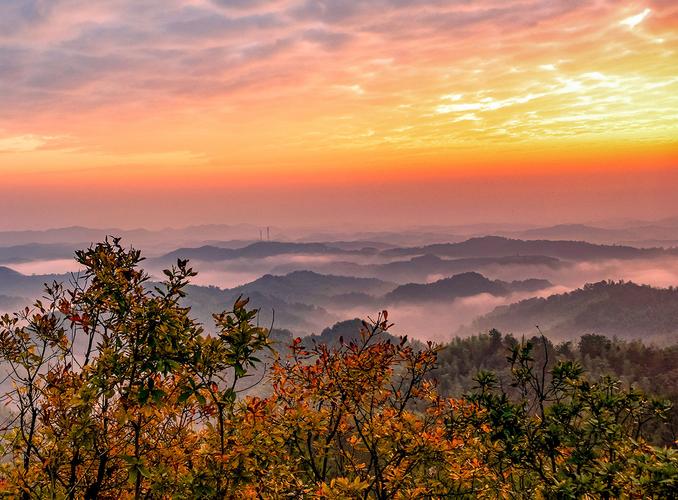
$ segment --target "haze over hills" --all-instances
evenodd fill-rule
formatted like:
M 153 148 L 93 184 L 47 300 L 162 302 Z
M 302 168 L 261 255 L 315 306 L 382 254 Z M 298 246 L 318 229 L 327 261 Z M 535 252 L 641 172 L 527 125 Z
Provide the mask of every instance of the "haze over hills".
M 592 243 L 611 244 L 634 242 L 631 246 L 637 246 L 647 240 L 678 241 L 678 217 L 670 217 L 653 221 L 641 220 L 607 221 L 593 223 L 568 223 L 545 226 L 522 224 L 496 223 L 456 225 L 424 225 L 367 231 L 342 228 L 330 228 L 320 231 L 315 227 L 290 227 L 264 226 L 244 223 L 238 224 L 215 224 L 193 225 L 178 228 L 170 227 L 152 230 L 143 228 L 127 229 L 112 227 L 102 228 L 75 226 L 37 230 L 0 230 L 0 247 L 28 244 L 50 244 L 59 243 L 72 245 L 99 241 L 109 235 L 119 236 L 128 242 L 147 250 L 163 247 L 172 250 L 182 246 L 193 246 L 197 243 L 223 246 L 230 241 L 240 241 L 244 245 L 262 239 L 289 242 L 326 242 L 338 246 L 343 244 L 366 246 L 423 246 L 435 243 L 457 243 L 473 237 L 496 235 L 514 239 L 534 239 L 585 241 Z
M 212 246 L 204 246 L 197 248 L 181 248 L 155 259 L 159 262 L 174 262 L 177 258 L 209 261 L 230 260 L 243 258 L 258 259 L 289 254 L 301 254 L 340 255 L 344 254 L 371 255 L 378 253 L 376 248 L 366 248 L 351 250 L 330 246 L 324 243 L 307 243 L 263 241 L 249 244 L 241 248 L 224 248 Z
M 295 301 L 291 299 L 287 300 L 278 296 L 263 294 L 257 291 L 251 291 L 247 296 L 250 300 L 248 306 L 259 311 L 257 318 L 260 324 L 267 327 L 272 325 L 278 329 L 287 329 L 292 331 L 297 335 L 305 335 L 318 331 L 325 326 L 341 320 L 342 318 L 319 306 Z M 187 288 L 188 295 L 184 300 L 184 305 L 190 307 L 193 315 L 202 322 L 207 331 L 212 331 L 214 322 L 212 316 L 213 312 L 230 309 L 241 294 L 228 289 L 224 290 L 214 287 L 207 287 L 191 285 Z
M 267 232 L 249 224 L 198 226 L 163 231 L 99 229 L 76 227 L 49 230 L 0 232 L 0 309 L 10 310 L 41 295 L 44 282 L 69 280 L 70 273 L 50 272 L 50 262 L 71 262 L 72 252 L 113 231 L 123 236 L 122 244 L 140 247 L 148 258 L 143 264 L 154 280 L 162 276 L 161 270 L 186 257 L 199 273 L 185 302 L 208 327 L 212 322 L 211 313 L 228 307 L 240 295 L 250 297 L 252 306 L 260 309 L 263 324 L 275 320 L 276 326 L 300 334 L 318 333 L 331 324 L 391 308 L 400 333 L 418 334 L 419 325 L 426 325 L 422 338 L 448 339 L 461 324 L 468 324 L 496 308 L 523 300 L 569 291 L 590 282 L 621 279 L 663 287 L 678 284 L 678 250 L 671 248 L 648 248 L 602 243 L 616 238 L 660 236 L 660 229 L 672 227 L 674 220 L 651 222 L 633 221 L 624 226 L 568 224 L 546 227 L 484 225 L 409 228 L 400 233 L 387 231 L 314 231 L 310 229 L 271 229 L 276 241 L 257 240 Z M 560 329 L 573 336 L 579 323 Z M 549 323 L 549 310 L 544 310 L 545 322 Z M 496 235 L 473 233 L 485 230 Z M 148 242 L 152 249 L 148 252 L 143 242 Z
M 494 235 L 516 239 L 541 240 L 561 240 L 584 241 L 601 244 L 626 244 L 632 246 L 666 246 L 650 244 L 652 242 L 667 242 L 668 246 L 678 246 L 678 218 L 671 217 L 653 221 L 641 220 L 607 221 L 588 223 L 568 223 L 545 226 L 518 224 L 479 224 L 440 226 L 426 226 L 393 232 L 369 232 L 341 233 L 340 236 L 332 232 L 313 232 L 304 237 L 304 241 L 332 241 L 337 238 L 358 239 L 370 239 L 374 241 L 383 241 L 402 246 L 417 246 L 442 242 L 456 243 L 475 237 Z
M 73 257 L 75 249 L 88 246 L 84 243 L 67 244 L 65 243 L 26 243 L 26 244 L 4 247 L 0 247 L 0 264 L 28 262 L 32 261 L 41 260 L 69 259 Z
M 422 256 L 468 258 L 526 257 L 548 257 L 575 260 L 613 258 L 623 259 L 658 256 L 667 253 L 674 253 L 673 249 L 651 248 L 639 248 L 628 246 L 595 244 L 584 241 L 556 240 L 522 240 L 496 236 L 485 236 L 471 238 L 457 243 L 439 243 L 418 247 L 394 247 L 381 250 L 373 247 L 362 247 L 349 250 L 325 243 L 319 242 L 308 242 L 304 243 L 268 241 L 256 242 L 241 248 L 223 248 L 211 246 L 205 246 L 197 248 L 180 248 L 159 258 L 163 260 L 175 260 L 181 258 L 208 260 L 227 260 L 241 258 L 264 258 L 278 255 L 295 253 L 306 254 L 331 254 L 378 255 L 385 258 L 408 256 Z
M 313 262 L 290 262 L 278 265 L 273 268 L 272 272 L 282 274 L 301 269 L 309 269 L 321 273 L 330 273 L 366 277 L 371 277 L 402 282 L 428 282 L 433 277 L 449 276 L 466 272 L 500 268 L 513 269 L 518 273 L 534 270 L 539 273 L 543 267 L 552 271 L 569 267 L 572 263 L 552 257 L 523 255 L 499 257 L 478 257 L 446 259 L 430 254 L 426 254 L 405 260 L 395 259 L 385 263 L 370 263 L 364 264 L 342 260 Z
M 7 267 L 0 266 L 0 294 L 18 297 L 23 297 L 32 299 L 42 295 L 45 283 L 52 283 L 53 281 L 62 282 L 67 282 L 71 274 L 55 274 L 35 275 L 27 276 Z
M 564 224 L 547 227 L 530 229 L 514 233 L 514 237 L 525 239 L 575 240 L 586 241 L 593 243 L 607 243 L 614 242 L 626 239 L 635 234 L 631 229 L 612 229 L 583 225 L 585 224 Z
M 678 245 L 678 222 L 672 218 L 654 222 L 644 222 L 640 221 L 620 227 L 600 227 L 582 224 L 561 224 L 552 226 L 528 229 L 520 231 L 509 232 L 503 231 L 498 234 L 515 238 L 526 239 L 574 240 L 603 244 L 622 244 L 645 247 L 650 246 L 674 246 Z M 658 245 L 653 242 L 666 242 Z
M 486 331 L 495 328 L 506 333 L 534 335 L 537 325 L 547 337 L 560 341 L 576 338 L 581 335 L 592 333 L 629 339 L 641 339 L 647 342 L 675 342 L 678 338 L 678 288 L 658 288 L 627 282 L 603 281 L 587 285 L 568 293 L 552 295 L 546 298 L 531 298 L 509 305 L 498 307 L 493 311 L 476 319 L 471 325 L 458 329 L 457 335 L 464 336 Z
M 4 247 L 31 244 L 63 244 L 72 245 L 76 248 L 103 240 L 108 236 L 117 236 L 123 238 L 127 244 L 132 244 L 149 252 L 168 251 L 179 246 L 199 244 L 209 240 L 241 239 L 250 242 L 257 239 L 259 235 L 259 227 L 247 224 L 227 225 L 223 223 L 213 225 L 200 225 L 181 228 L 165 228 L 160 230 L 107 228 L 96 228 L 77 226 L 40 230 L 0 231 L 0 246 Z
M 0 294 L 0 313 L 5 312 L 13 312 L 26 305 L 26 300 L 21 297 L 14 297 Z
M 396 288 L 396 284 L 372 278 L 359 278 L 348 276 L 323 275 L 310 271 L 296 271 L 283 276 L 275 276 L 268 274 L 250 283 L 231 289 L 232 292 L 246 296 L 256 293 L 284 298 L 297 301 L 316 303 L 320 301 L 332 302 L 338 297 L 353 293 L 357 293 L 367 296 L 380 296 Z

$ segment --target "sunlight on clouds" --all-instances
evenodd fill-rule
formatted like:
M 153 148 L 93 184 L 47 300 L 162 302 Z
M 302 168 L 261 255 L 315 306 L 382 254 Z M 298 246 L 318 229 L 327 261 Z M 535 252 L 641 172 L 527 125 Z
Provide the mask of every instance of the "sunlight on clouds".
M 632 29 L 634 28 L 644 21 L 647 17 L 652 11 L 648 7 L 640 13 L 636 15 L 626 18 L 620 22 L 620 25 L 627 26 Z
M 361 96 L 365 94 L 365 91 L 360 84 L 353 84 L 351 85 L 335 85 L 334 88 L 357 95 Z
M 441 114 L 470 111 L 478 111 L 482 112 L 499 110 L 499 109 L 519 104 L 524 104 L 544 95 L 546 94 L 529 94 L 525 96 L 519 96 L 501 100 L 496 100 L 491 97 L 487 97 L 480 100 L 480 102 L 445 105 L 439 105 L 436 109 L 436 113 Z
M 482 120 L 474 113 L 469 113 L 462 115 L 454 120 L 454 122 L 471 121 L 477 121 Z
M 0 138 L 0 153 L 15 152 L 26 152 L 35 151 L 43 147 L 54 137 L 48 136 L 42 136 L 29 134 L 17 136 Z
M 519 138 L 542 138 L 586 136 L 603 138 L 608 136 L 641 137 L 649 133 L 666 140 L 668 131 L 677 129 L 674 121 L 659 120 L 669 102 L 678 107 L 678 98 L 668 90 L 678 83 L 678 78 L 649 77 L 638 74 L 612 74 L 601 71 L 587 71 L 575 74 L 558 76 L 552 79 L 534 80 L 533 88 L 541 90 L 521 95 L 515 95 L 498 99 L 485 91 L 476 93 L 478 98 L 464 102 L 461 98 L 462 94 L 448 94 L 438 97 L 443 103 L 434 107 L 436 115 L 455 115 L 446 122 L 452 131 L 459 122 L 483 120 L 483 127 L 474 132 L 478 140 L 487 139 L 513 141 Z M 656 130 L 648 131 L 647 126 L 653 122 Z
M 654 1 L 651 10 L 621 2 L 570 2 L 516 1 L 440 2 L 436 1 L 328 2 L 338 8 L 297 9 L 299 2 L 262 2 L 236 9 L 211 0 L 163 1 L 163 11 L 128 0 L 107 4 L 76 0 L 54 3 L 51 18 L 0 36 L 9 48 L 0 54 L 0 65 L 10 77 L 0 81 L 0 148 L 3 172 L 21 177 L 26 169 L 100 168 L 101 174 L 118 165 L 135 165 L 150 172 L 196 166 L 224 179 L 243 171 L 253 179 L 262 172 L 284 172 L 289 168 L 318 173 L 358 165 L 399 165 L 406 170 L 411 160 L 456 168 L 456 159 L 487 155 L 493 164 L 504 160 L 493 151 L 511 149 L 531 159 L 544 153 L 542 139 L 549 138 L 551 152 L 561 152 L 565 140 L 587 137 L 586 152 L 605 161 L 616 146 L 636 136 L 649 153 L 678 138 L 678 125 L 670 112 L 678 107 L 675 46 L 678 38 L 672 6 Z

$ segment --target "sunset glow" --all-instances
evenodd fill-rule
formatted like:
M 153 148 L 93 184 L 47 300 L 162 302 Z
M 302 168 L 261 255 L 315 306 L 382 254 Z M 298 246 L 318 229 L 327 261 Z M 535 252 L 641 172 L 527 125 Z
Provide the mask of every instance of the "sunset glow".
M 286 197 L 318 204 L 334 188 L 345 194 L 351 185 L 361 185 L 346 195 L 355 205 L 375 183 L 390 191 L 368 201 L 385 207 L 418 183 L 436 187 L 436 197 L 477 199 L 464 217 L 481 205 L 478 199 L 496 196 L 510 202 L 531 193 L 543 202 L 545 185 L 557 206 L 566 193 L 584 207 L 577 215 L 594 216 L 595 189 L 611 186 L 613 198 L 631 196 L 635 189 L 643 189 L 635 210 L 643 217 L 674 209 L 678 159 L 678 4 L 667 1 L 593 1 L 485 0 L 477 2 L 383 0 L 372 2 L 282 0 L 276 1 L 177 0 L 96 2 L 32 1 L 0 4 L 0 175 L 7 191 L 0 208 L 18 215 L 1 223 L 3 227 L 50 225 L 54 214 L 90 223 L 96 215 L 81 213 L 86 199 L 125 200 L 140 189 L 146 201 L 111 212 L 117 224 L 132 225 L 131 214 L 161 203 L 165 193 L 186 190 L 188 206 L 206 193 L 212 196 L 224 189 L 257 187 L 264 199 L 255 214 L 240 191 L 189 215 L 229 212 L 258 221 L 305 214 L 309 206 L 280 201 Z M 74 190 L 50 202 L 43 194 L 57 185 Z M 400 208 L 407 211 L 427 199 L 417 191 Z M 542 215 L 553 220 L 563 219 L 562 207 L 553 206 Z M 487 185 L 489 178 L 507 179 L 503 191 Z M 600 216 L 612 216 L 622 207 L 618 202 Z M 501 218 L 504 207 L 485 215 Z M 532 208 L 517 209 L 527 218 Z M 316 217 L 332 212 L 320 207 Z M 443 205 L 432 200 L 432 211 Z

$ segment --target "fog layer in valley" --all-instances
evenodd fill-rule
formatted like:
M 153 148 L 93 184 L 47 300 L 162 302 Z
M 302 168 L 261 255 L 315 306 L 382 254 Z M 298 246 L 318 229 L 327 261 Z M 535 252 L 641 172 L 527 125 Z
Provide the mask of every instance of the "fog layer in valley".
M 316 233 L 274 228 L 275 241 L 242 238 L 259 230 L 250 226 L 215 226 L 163 232 L 126 231 L 129 241 L 146 252 L 143 264 L 153 280 L 161 280 L 162 272 L 179 258 L 188 258 L 197 273 L 187 303 L 202 322 L 210 323 L 210 312 L 228 308 L 239 294 L 251 296 L 253 306 L 261 309 L 262 324 L 275 320 L 275 325 L 300 336 L 318 332 L 337 321 L 376 314 L 379 310 L 388 309 L 396 325 L 393 332 L 424 340 L 447 341 L 456 333 L 473 334 L 479 318 L 501 307 L 535 297 L 547 297 L 579 289 L 586 284 L 609 280 L 621 280 L 663 288 L 678 286 L 678 251 L 672 248 L 649 248 L 603 244 L 608 237 L 660 237 L 660 226 L 654 224 L 636 228 L 615 228 L 607 230 L 585 226 L 562 226 L 501 231 L 495 228 L 495 234 L 520 235 L 525 239 L 479 236 L 475 228 L 416 229 L 409 232 Z M 71 229 L 40 232 L 0 233 L 0 310 L 10 311 L 39 295 L 43 281 L 65 280 L 80 267 L 68 254 L 89 244 L 66 241 L 87 241 L 104 230 Z M 561 242 L 554 237 L 575 234 L 578 229 L 583 237 Z M 572 331 L 565 334 L 580 335 L 590 331 Z M 524 333 L 531 334 L 536 330 L 532 324 Z M 583 236 L 589 236 L 596 244 L 586 243 Z M 535 239 L 553 234 L 554 240 Z M 411 282 L 426 286 L 402 287 Z M 653 333 L 638 331 L 638 337 Z

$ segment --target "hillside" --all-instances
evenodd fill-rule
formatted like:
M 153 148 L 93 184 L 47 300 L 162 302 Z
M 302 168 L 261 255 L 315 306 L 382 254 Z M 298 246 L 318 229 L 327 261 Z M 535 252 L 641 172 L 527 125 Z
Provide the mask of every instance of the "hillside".
M 309 304 L 252 291 L 246 296 L 250 299 L 249 307 L 260 310 L 258 317 L 261 324 L 269 327 L 272 323 L 275 328 L 290 329 L 298 335 L 311 333 L 320 330 L 324 325 L 332 324 L 340 319 L 321 307 Z M 230 290 L 223 290 L 216 287 L 209 287 L 190 285 L 187 289 L 187 296 L 183 301 L 184 305 L 190 307 L 193 315 L 210 331 L 214 323 L 212 317 L 212 312 L 230 309 L 241 294 Z
M 322 308 L 321 303 L 333 301 L 332 292 L 334 288 L 339 303 L 346 300 L 344 292 L 352 290 L 348 283 L 355 279 L 355 288 L 360 289 L 362 285 L 370 290 L 391 290 L 393 286 L 377 280 L 362 280 L 354 278 L 311 276 L 307 273 L 296 273 L 290 277 L 282 276 L 278 277 L 266 276 L 254 282 L 232 290 L 209 286 L 191 285 L 184 303 L 192 309 L 194 315 L 210 330 L 213 324 L 212 312 L 230 308 L 238 297 L 242 295 L 250 297 L 250 306 L 261 310 L 260 320 L 268 326 L 275 319 L 275 327 L 292 329 L 299 333 L 310 333 L 341 319 Z M 0 310 L 13 311 L 19 306 L 26 304 L 43 295 L 45 283 L 58 282 L 69 283 L 71 274 L 25 275 L 6 267 L 0 266 Z M 353 300 L 367 300 L 372 296 L 359 296 Z M 158 283 L 146 282 L 147 287 L 151 289 Z M 322 296 L 323 290 L 329 295 Z
M 32 261 L 39 260 L 66 259 L 73 258 L 75 248 L 82 248 L 88 246 L 82 243 L 72 245 L 55 243 L 51 244 L 31 243 L 27 244 L 4 247 L 0 247 L 0 264 Z
M 531 279 L 520 281 L 507 282 L 499 280 L 490 280 L 477 272 L 469 272 L 460 274 L 431 283 L 425 284 L 412 283 L 400 286 L 385 296 L 385 300 L 389 303 L 435 301 L 452 301 L 457 298 L 470 296 L 485 293 L 496 296 L 504 296 L 517 291 L 532 292 L 552 286 L 547 280 Z
M 309 271 L 297 271 L 281 276 L 267 274 L 256 280 L 230 290 L 235 294 L 249 295 L 253 293 L 259 293 L 270 296 L 275 296 L 289 300 L 308 302 L 324 301 L 331 300 L 336 296 L 344 297 L 349 294 L 356 294 L 380 296 L 394 289 L 396 284 L 372 278 L 359 278 L 348 276 L 325 275 Z
M 630 339 L 635 338 L 660 342 L 675 342 L 678 335 L 678 288 L 661 289 L 629 282 L 600 281 L 568 293 L 553 295 L 547 298 L 533 298 L 510 305 L 498 307 L 492 312 L 477 319 L 469 326 L 462 328 L 456 334 L 460 336 L 473 334 L 495 328 L 508 333 L 533 335 L 537 324 L 549 338 L 560 340 L 570 339 L 591 333 Z
M 67 274 L 24 275 L 7 267 L 0 266 L 0 294 L 14 296 L 33 298 L 42 295 L 45 283 L 50 283 L 54 281 L 63 282 L 68 280 L 71 275 Z

